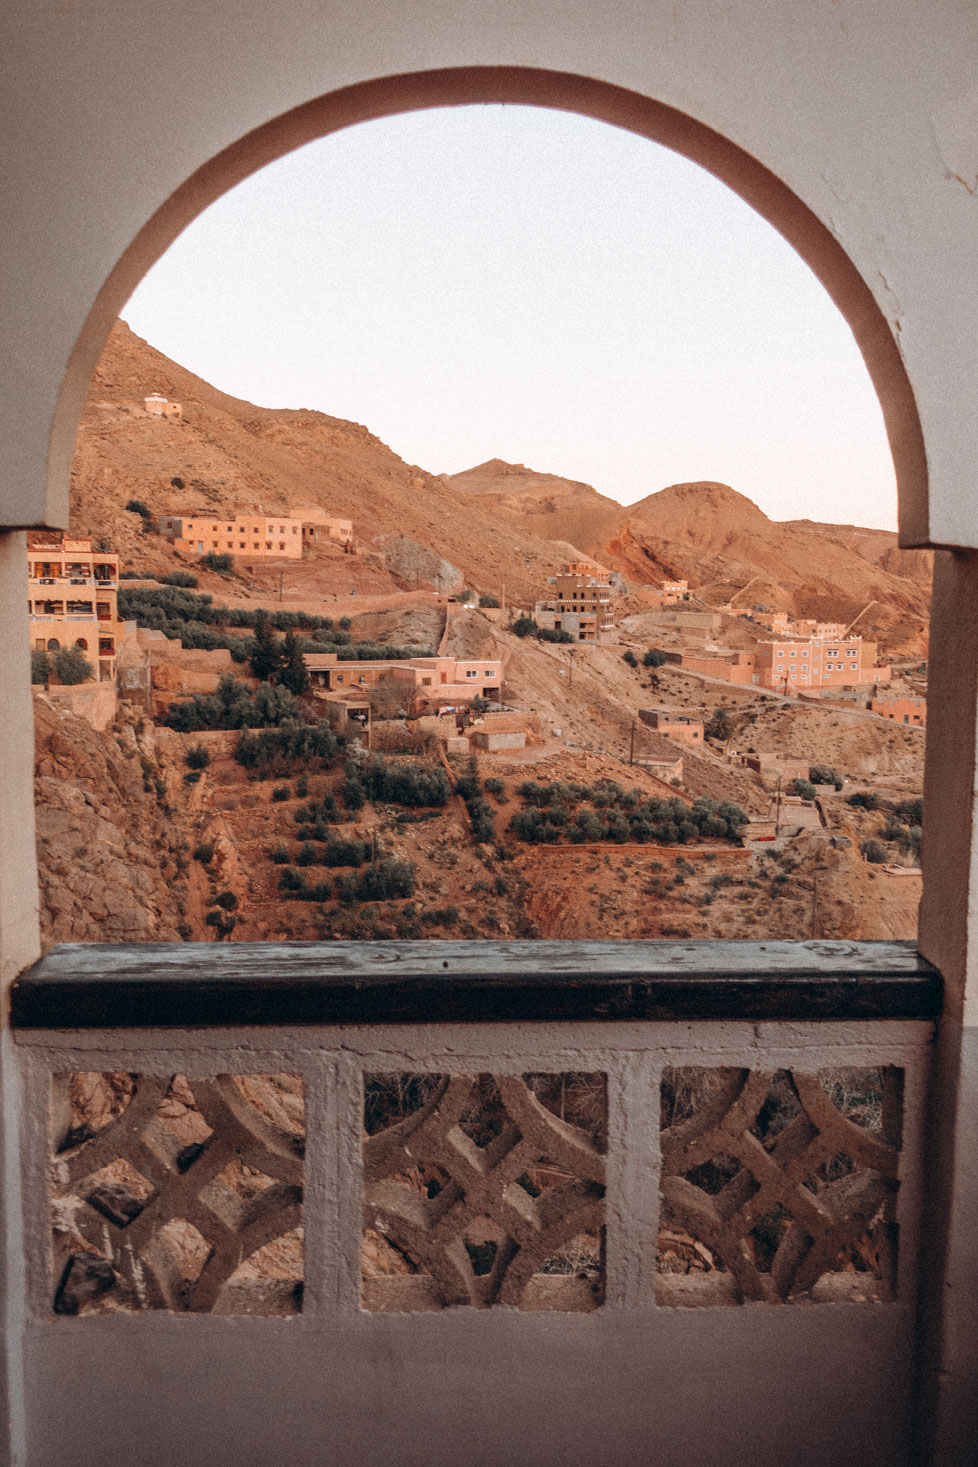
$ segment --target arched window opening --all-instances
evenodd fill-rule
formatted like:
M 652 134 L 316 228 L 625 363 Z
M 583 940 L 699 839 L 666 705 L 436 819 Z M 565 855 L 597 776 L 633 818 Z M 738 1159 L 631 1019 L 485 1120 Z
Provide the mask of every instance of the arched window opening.
M 78 440 L 74 521 L 89 534 L 105 516 L 91 454 L 102 414 L 136 413 L 148 446 L 134 451 L 120 513 L 140 531 L 111 575 L 163 577 L 98 603 L 97 614 L 132 635 L 100 639 L 101 673 L 154 719 L 207 733 L 243 716 L 226 700 L 254 698 L 240 674 L 269 681 L 283 702 L 307 677 L 320 686 L 302 716 L 328 720 L 339 746 L 327 757 L 256 756 L 247 801 L 214 785 L 211 813 L 231 829 L 275 900 L 275 929 L 295 935 L 773 937 L 914 935 L 923 739 L 917 725 L 898 742 L 889 704 L 895 652 L 901 662 L 894 696 L 920 696 L 926 647 L 926 566 L 901 562 L 893 534 L 896 496 L 877 401 L 846 324 L 792 249 L 729 190 L 677 154 L 570 112 L 467 108 L 394 117 L 330 136 L 241 185 L 191 227 L 146 281 L 109 339 Z M 236 464 L 257 467 L 270 440 L 307 459 L 316 479 L 243 492 Z M 456 875 L 434 859 L 454 785 L 466 802 Z M 217 935 L 264 938 L 269 922 L 238 896 L 238 908 L 209 924 Z M 402 655 L 385 659 L 359 606 L 370 593 Z M 297 671 L 281 664 L 288 615 L 310 643 Z M 171 884 L 171 936 L 193 930 L 178 879 Z M 180 470 L 147 489 L 146 453 L 163 451 Z M 393 790 L 391 757 L 439 787 Z M 858 746 L 868 720 L 883 751 L 875 781 Z M 212 832 L 197 808 L 175 839 L 208 846 Z M 330 865 L 337 837 L 367 854 L 348 871 Z M 278 617 L 267 655 L 254 653 L 257 616 Z M 172 356 L 165 383 L 144 348 L 141 333 Z M 209 463 L 194 459 L 194 415 L 207 424 Z M 390 825 L 381 849 L 363 834 L 379 809 Z M 313 399 L 321 416 L 269 414 Z M 268 406 L 229 412 L 218 392 Z M 220 279 L 222 307 L 212 316 L 207 282 Z M 430 230 L 444 197 L 453 199 L 452 219 Z M 259 808 L 269 839 L 247 845 Z M 894 888 L 890 902 L 870 901 L 870 882 Z M 201 397 L 186 369 L 213 383 Z

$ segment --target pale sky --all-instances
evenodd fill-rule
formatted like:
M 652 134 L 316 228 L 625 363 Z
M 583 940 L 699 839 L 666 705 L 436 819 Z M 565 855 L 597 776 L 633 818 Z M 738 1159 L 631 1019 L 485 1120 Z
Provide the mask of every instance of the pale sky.
M 454 473 L 495 457 L 589 483 L 625 505 L 679 480 L 719 479 L 748 496 L 774 519 L 801 517 L 895 529 L 896 485 L 878 403 L 850 330 L 806 265 L 765 221 L 701 168 L 645 139 L 572 114 L 533 108 L 484 106 L 423 112 L 362 124 L 316 142 L 267 168 L 219 200 L 180 237 L 132 296 L 122 315 L 137 334 L 220 389 L 264 406 L 313 408 L 364 424 L 407 461 L 435 473 Z

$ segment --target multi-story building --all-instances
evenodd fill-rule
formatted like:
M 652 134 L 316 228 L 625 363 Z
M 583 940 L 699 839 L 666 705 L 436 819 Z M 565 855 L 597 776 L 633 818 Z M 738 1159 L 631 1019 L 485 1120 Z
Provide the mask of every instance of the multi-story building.
M 665 581 L 661 584 L 660 591 L 662 605 L 673 605 L 688 598 L 688 582 L 684 579 Z
M 581 574 L 569 570 L 559 576 L 548 578 L 548 583 L 554 587 L 554 596 L 548 600 L 537 602 L 534 609 L 534 617 L 541 627 L 569 633 L 576 641 L 593 642 L 614 628 L 613 611 L 613 591 L 610 581 L 598 578 L 593 572 Z
M 118 645 L 123 630 L 118 618 L 118 554 L 93 550 L 92 539 L 65 539 L 59 544 L 36 544 L 28 547 L 30 632 L 32 648 L 54 653 L 63 648 L 78 647 L 97 670 L 99 680 L 114 680 Z
M 885 683 L 890 680 L 890 668 L 886 666 L 875 667 L 876 643 L 864 643 L 860 637 L 837 639 L 811 637 L 758 642 L 756 650 L 756 682 L 760 686 L 782 691 L 791 688 L 834 688 Z
M 239 511 L 219 518 L 210 511 L 201 511 L 185 516 L 162 516 L 159 521 L 160 532 L 172 541 L 175 548 L 197 555 L 229 553 L 238 556 L 300 559 L 302 552 L 302 521 L 289 516 Z

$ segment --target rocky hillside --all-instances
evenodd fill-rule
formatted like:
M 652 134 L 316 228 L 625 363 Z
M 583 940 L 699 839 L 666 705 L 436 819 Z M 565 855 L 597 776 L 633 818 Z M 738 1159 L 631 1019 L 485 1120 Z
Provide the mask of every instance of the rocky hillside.
M 83 719 L 35 693 L 35 800 L 43 940 L 46 946 L 59 941 L 134 941 L 177 940 L 203 929 L 203 897 L 206 883 L 191 857 L 202 796 L 183 785 L 178 736 L 137 716 L 123 703 L 112 730 L 99 734 Z
M 900 552 L 893 533 L 806 521 L 773 522 L 744 495 L 721 483 L 705 482 L 672 485 L 624 509 L 586 485 L 495 460 L 451 478 L 452 485 L 506 517 L 517 530 L 568 543 L 639 583 L 681 576 L 711 605 L 737 604 L 744 611 L 759 603 L 795 614 L 849 622 L 871 602 L 878 603 L 859 620 L 862 633 L 910 656 L 924 654 L 932 557 L 926 552 Z

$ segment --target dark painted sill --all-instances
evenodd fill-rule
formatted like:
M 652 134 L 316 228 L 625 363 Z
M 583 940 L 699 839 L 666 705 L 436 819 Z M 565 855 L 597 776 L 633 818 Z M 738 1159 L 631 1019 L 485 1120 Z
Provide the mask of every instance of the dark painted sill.
M 550 942 L 429 942 L 58 945 L 12 985 L 12 1024 L 21 1029 L 175 1028 L 187 1026 L 721 1019 L 777 1020 L 930 1019 L 941 1014 L 942 984 L 938 971 L 918 955 L 912 942 Z

